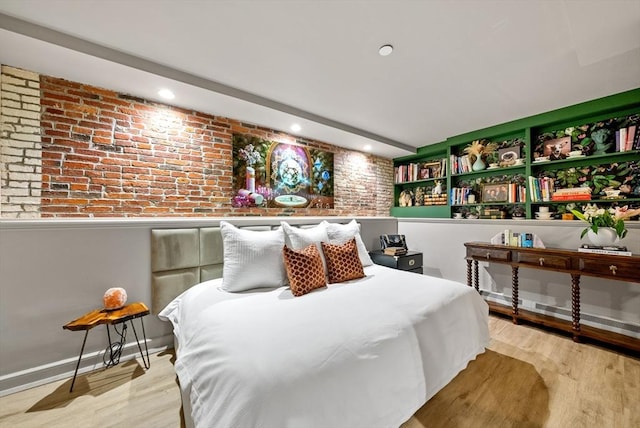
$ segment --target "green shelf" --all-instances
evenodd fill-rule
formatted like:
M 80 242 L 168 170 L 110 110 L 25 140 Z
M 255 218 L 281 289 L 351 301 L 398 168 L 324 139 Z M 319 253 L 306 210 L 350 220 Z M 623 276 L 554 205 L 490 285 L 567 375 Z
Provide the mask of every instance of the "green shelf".
M 415 217 L 442 218 L 449 218 L 451 215 L 449 205 L 433 205 L 431 206 L 423 206 L 401 207 L 391 207 L 391 215 L 395 217 L 402 217 L 406 218 Z

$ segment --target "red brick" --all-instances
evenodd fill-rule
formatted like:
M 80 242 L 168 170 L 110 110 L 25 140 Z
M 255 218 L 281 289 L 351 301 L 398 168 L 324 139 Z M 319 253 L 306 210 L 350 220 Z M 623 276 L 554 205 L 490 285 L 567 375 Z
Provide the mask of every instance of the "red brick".
M 80 211 L 84 212 L 97 213 L 113 212 L 113 207 L 108 206 L 90 205 L 91 206 L 80 207 Z
M 95 145 L 96 144 L 110 145 L 114 143 L 114 142 L 111 138 L 107 138 L 103 137 L 94 136 L 92 137 L 92 141 Z
M 56 100 L 65 101 L 78 104 L 79 103 L 81 99 L 79 97 L 75 96 L 66 95 L 61 93 L 45 90 L 43 91 L 42 92 L 42 98 L 50 100 Z
M 78 212 L 78 208 L 77 206 L 69 205 L 61 205 L 57 206 L 53 205 L 48 205 L 50 206 L 43 207 L 41 208 L 47 212 L 54 213 L 56 212 L 61 213 Z
M 66 159 L 63 163 L 63 167 L 67 169 L 92 169 L 93 165 L 89 163 L 84 162 L 80 162 L 66 161 Z

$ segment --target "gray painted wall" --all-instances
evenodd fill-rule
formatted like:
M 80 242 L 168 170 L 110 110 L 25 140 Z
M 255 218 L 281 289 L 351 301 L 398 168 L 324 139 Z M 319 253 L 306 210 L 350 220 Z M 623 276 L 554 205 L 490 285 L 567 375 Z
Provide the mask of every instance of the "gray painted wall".
M 142 301 L 151 306 L 150 231 L 154 228 L 168 228 L 218 226 L 220 218 L 214 219 L 132 219 L 0 220 L 0 395 L 56 379 L 72 376 L 85 332 L 63 331 L 62 326 L 89 311 L 102 307 L 102 296 L 109 287 L 121 286 L 127 290 L 128 302 Z M 396 232 L 397 222 L 395 218 L 362 217 L 356 219 L 361 223 L 362 237 L 369 249 L 377 249 L 379 234 Z M 100 326 L 89 331 L 81 371 L 102 367 L 102 354 L 107 345 L 105 328 Z M 151 315 L 144 319 L 149 348 L 156 351 L 172 344 L 171 325 Z M 239 226 L 278 224 L 283 220 L 293 224 L 316 224 L 322 220 L 346 222 L 347 218 L 287 217 L 223 218 Z M 127 348 L 129 353 L 137 351 L 135 342 Z M 129 342 L 134 337 L 130 330 L 127 336 Z
M 0 395 L 72 375 L 84 333 L 63 330 L 62 325 L 102 305 L 102 294 L 110 287 L 121 286 L 127 289 L 129 302 L 142 301 L 150 305 L 150 229 L 162 228 L 218 226 L 220 218 L 215 219 L 133 219 L 1 220 L 0 228 Z M 537 233 L 548 247 L 577 248 L 582 225 L 578 222 L 421 219 L 404 219 L 367 217 L 357 219 L 362 225 L 362 237 L 369 249 L 379 249 L 379 234 L 399 232 L 406 235 L 409 249 L 423 251 L 425 273 L 466 283 L 465 241 L 486 241 L 506 228 Z M 640 284 L 582 277 L 583 322 L 640 338 Z M 527 309 L 570 315 L 570 280 L 568 275 L 525 269 L 520 269 L 520 296 Z M 492 298 L 510 297 L 511 272 L 506 266 L 481 264 L 481 288 L 490 293 Z M 105 327 L 96 327 L 89 334 L 81 371 L 102 367 L 102 352 L 107 346 Z M 150 350 L 158 350 L 172 345 L 171 326 L 153 316 L 144 318 Z M 345 218 L 277 217 L 224 218 L 238 225 L 278 224 L 282 220 L 295 224 L 314 224 L 322 220 L 346 222 Z M 634 253 L 640 253 L 640 222 L 628 223 L 629 235 L 624 242 Z M 128 351 L 136 351 L 134 342 Z

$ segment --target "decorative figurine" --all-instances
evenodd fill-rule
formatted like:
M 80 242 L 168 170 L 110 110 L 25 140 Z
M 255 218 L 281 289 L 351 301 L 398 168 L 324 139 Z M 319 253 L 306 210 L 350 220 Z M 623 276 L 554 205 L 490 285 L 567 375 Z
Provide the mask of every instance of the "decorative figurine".
M 442 181 L 440 180 L 436 180 L 435 183 L 436 184 L 432 192 L 433 195 L 441 195 L 443 191 L 442 186 Z
M 413 206 L 413 193 L 409 190 L 407 189 L 402 191 L 399 197 L 399 206 L 404 207 L 408 207 Z
M 424 196 L 424 191 L 422 187 L 418 187 L 415 191 L 415 204 L 416 206 L 420 206 L 424 205 L 425 195 Z

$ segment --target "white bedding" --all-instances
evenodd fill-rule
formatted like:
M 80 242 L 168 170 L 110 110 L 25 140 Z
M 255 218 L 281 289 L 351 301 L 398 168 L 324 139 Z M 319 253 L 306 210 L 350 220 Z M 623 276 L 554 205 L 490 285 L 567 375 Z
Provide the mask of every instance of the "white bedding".
M 287 287 L 244 293 L 229 293 L 218 290 L 222 280 L 208 281 L 194 286 L 173 301 L 160 313 L 160 317 L 172 322 L 179 348 L 175 366 L 182 390 L 196 427 L 397 427 L 451 380 L 488 345 L 488 306 L 474 289 L 459 283 L 375 265 L 365 267 L 366 278 L 330 286 L 296 298 Z

